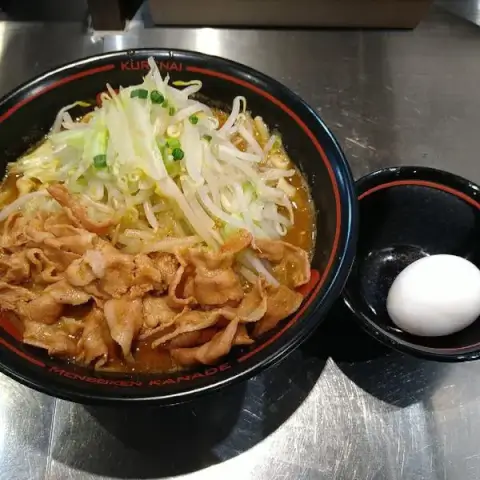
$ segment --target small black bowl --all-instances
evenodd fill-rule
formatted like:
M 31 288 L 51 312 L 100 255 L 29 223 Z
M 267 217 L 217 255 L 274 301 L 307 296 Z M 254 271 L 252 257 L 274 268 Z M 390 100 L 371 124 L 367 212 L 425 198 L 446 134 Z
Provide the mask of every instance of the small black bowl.
M 447 361 L 463 361 L 480 357 L 480 319 L 464 330 L 451 335 L 439 337 L 422 337 L 409 334 L 396 327 L 387 314 L 386 303 L 388 292 L 396 276 L 411 263 L 427 255 L 440 254 L 454 254 L 465 258 L 480 266 L 480 187 L 467 180 L 447 172 L 423 167 L 394 167 L 378 171 L 361 178 L 356 185 L 360 208 L 360 225 L 356 259 L 343 294 L 344 301 L 355 317 L 368 332 L 387 345 L 414 355 Z

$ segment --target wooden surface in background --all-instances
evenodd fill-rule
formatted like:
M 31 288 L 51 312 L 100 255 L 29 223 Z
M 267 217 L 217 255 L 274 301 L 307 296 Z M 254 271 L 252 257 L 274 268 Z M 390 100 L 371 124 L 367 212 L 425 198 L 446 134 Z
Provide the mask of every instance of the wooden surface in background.
M 163 0 L 149 0 L 152 18 L 155 24 L 170 25 L 219 26 L 246 26 L 325 27 L 363 27 L 386 28 L 414 28 L 426 14 L 432 0 L 177 0 L 170 2 Z
M 142 0 L 87 0 L 90 16 L 91 14 L 92 24 L 93 28 L 97 30 L 120 30 L 124 29 L 127 20 L 133 17 L 133 16 L 142 3 Z

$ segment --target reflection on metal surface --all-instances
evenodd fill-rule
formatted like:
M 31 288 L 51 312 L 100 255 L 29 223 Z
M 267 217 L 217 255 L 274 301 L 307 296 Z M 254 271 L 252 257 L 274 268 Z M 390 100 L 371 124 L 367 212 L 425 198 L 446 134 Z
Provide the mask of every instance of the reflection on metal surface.
M 2 57 L 5 44 L 5 38 L 6 26 L 6 22 L 0 22 L 0 58 Z
M 231 390 L 189 405 L 166 410 L 111 410 L 85 407 L 45 397 L 0 375 L 0 479 L 96 480 L 111 478 L 171 478 L 215 480 L 230 478 L 252 479 L 349 480 L 478 480 L 480 474 L 478 447 L 480 440 L 480 388 L 478 363 L 449 365 L 411 359 L 386 351 L 349 323 L 340 309 L 309 342 L 280 365 Z M 134 29 L 124 35 L 85 36 L 80 25 L 4 24 L 4 45 L 0 59 L 4 74 L 0 76 L 1 93 L 56 65 L 95 53 L 137 47 L 171 47 L 193 49 L 222 55 L 257 68 L 285 83 L 317 109 L 343 145 L 356 176 L 381 167 L 400 164 L 420 164 L 446 169 L 480 182 L 478 163 L 478 126 L 480 122 L 480 62 L 473 61 L 480 50 L 480 30 L 453 17 L 433 12 L 432 16 L 413 32 L 227 30 L 180 29 Z
M 10 479 L 11 478 L 39 480 L 45 478 L 47 465 L 55 400 L 42 394 L 35 392 L 12 381 L 4 376 L 0 376 L 0 394 L 1 398 L 0 405 L 1 412 L 0 417 L 0 426 L 2 441 L 0 448 L 0 478 Z
M 480 0 L 439 0 L 437 3 L 445 8 L 451 12 L 456 14 L 480 26 Z
M 115 50 L 123 50 L 124 48 L 123 41 L 123 37 L 120 35 L 116 35 L 114 38 Z
M 164 409 L 145 408 L 140 410 L 81 407 L 65 402 L 59 402 L 53 431 L 52 456 L 52 474 L 54 478 L 65 478 L 72 468 L 95 475 L 125 478 L 163 478 L 197 471 L 209 466 L 219 464 L 218 469 L 225 476 L 225 466 L 221 462 L 234 457 L 256 445 L 271 433 L 281 427 L 305 400 L 321 373 L 326 362 L 303 350 L 296 352 L 280 366 L 272 369 L 251 382 L 245 383 L 218 395 L 203 399 L 192 404 Z M 259 455 L 258 462 L 262 463 L 264 459 Z M 237 474 L 244 473 L 244 467 Z M 77 432 L 83 432 L 80 438 Z M 293 429 L 289 435 L 294 436 Z M 255 467 L 249 463 L 248 468 Z M 302 427 L 303 422 L 296 427 Z
M 195 46 L 194 50 L 199 51 L 213 55 L 222 56 L 222 49 L 221 36 L 220 32 L 216 29 L 210 28 L 201 28 L 196 30 Z

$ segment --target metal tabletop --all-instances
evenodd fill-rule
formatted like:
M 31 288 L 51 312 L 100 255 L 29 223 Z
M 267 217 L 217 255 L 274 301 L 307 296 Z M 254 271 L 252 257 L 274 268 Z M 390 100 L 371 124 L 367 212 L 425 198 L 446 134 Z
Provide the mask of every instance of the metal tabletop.
M 386 350 L 364 335 L 338 306 L 315 336 L 278 366 L 237 387 L 188 405 L 166 409 L 131 409 L 119 410 L 85 407 L 41 395 L 0 375 L 0 480 L 142 478 L 246 479 L 475 480 L 480 479 L 480 363 L 446 364 L 417 360 Z M 400 164 L 428 165 L 449 170 L 479 182 L 480 120 L 480 30 L 473 25 L 436 10 L 415 31 L 298 31 L 140 28 L 133 23 L 125 34 L 89 34 L 80 23 L 28 23 L 0 22 L 0 94 L 53 66 L 95 53 L 134 47 L 171 47 L 191 49 L 226 57 L 259 69 L 286 84 L 315 107 L 342 143 L 356 177 L 381 167 Z

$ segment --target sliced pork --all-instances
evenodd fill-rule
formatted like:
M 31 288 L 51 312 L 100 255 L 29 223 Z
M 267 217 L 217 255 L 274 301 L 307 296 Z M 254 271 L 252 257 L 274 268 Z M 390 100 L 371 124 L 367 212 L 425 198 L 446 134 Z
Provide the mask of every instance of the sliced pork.
M 249 346 L 255 338 L 276 327 L 278 323 L 298 309 L 304 297 L 293 289 L 309 280 L 310 269 L 306 252 L 285 242 L 255 239 L 247 231 L 240 231 L 217 250 L 197 247 L 179 249 L 172 253 L 165 252 L 132 254 L 124 253 L 100 236 L 110 228 L 111 223 L 93 224 L 62 185 L 49 188 L 50 193 L 64 208 L 49 215 L 37 214 L 28 221 L 19 213 L 14 213 L 6 219 L 0 241 L 0 309 L 14 312 L 25 325 L 25 343 L 49 350 L 49 354 L 67 356 L 80 364 L 107 369 L 112 361 L 128 362 L 133 365 L 137 342 L 148 342 L 152 349 L 170 353 L 177 365 L 212 364 L 228 353 L 233 346 Z M 280 286 L 272 286 L 261 276 L 247 282 L 241 275 L 237 261 L 242 253 L 254 248 L 279 282 Z M 82 306 L 84 312 L 76 319 L 68 317 L 70 310 Z
M 203 311 L 193 310 L 182 313 L 176 317 L 174 326 L 175 328 L 164 333 L 161 329 L 159 334 L 152 343 L 152 348 L 159 346 L 181 334 L 205 329 L 216 325 L 223 318 L 234 320 L 236 316 L 234 311 L 227 309 L 215 309 L 208 311 Z
M 36 297 L 35 293 L 28 289 L 20 286 L 11 285 L 5 282 L 0 281 L 0 308 L 4 310 L 11 311 L 15 311 L 21 306 L 32 300 Z
M 186 366 L 190 366 L 199 363 L 209 365 L 216 362 L 230 351 L 237 331 L 238 323 L 238 317 L 229 323 L 225 329 L 220 331 L 213 336 L 213 338 L 206 343 L 200 346 L 192 348 L 184 348 L 172 349 L 171 353 L 174 359 L 180 364 Z
M 144 324 L 147 329 L 153 329 L 159 326 L 166 328 L 170 326 L 175 322 L 175 317 L 181 313 L 177 310 L 171 308 L 169 304 L 168 297 L 164 296 L 156 296 L 146 295 L 143 300 L 143 308 Z M 142 337 L 146 339 L 146 336 Z
M 100 223 L 93 222 L 89 217 L 85 208 L 76 201 L 65 186 L 60 184 L 56 184 L 51 186 L 47 189 L 51 196 L 62 206 L 69 217 L 75 224 L 82 227 L 91 232 L 101 235 L 105 235 L 116 222 L 114 220 L 110 220 Z
M 310 263 L 306 251 L 289 243 L 278 240 L 256 239 L 254 243 L 260 257 L 269 260 L 273 265 L 273 273 L 280 283 L 289 287 L 295 288 L 305 284 L 310 280 Z
M 20 284 L 27 281 L 30 277 L 31 270 L 29 261 L 25 251 L 21 251 L 8 255 L 4 255 L 0 254 L 0 277 L 4 282 L 14 284 Z
M 142 301 L 138 299 L 131 300 L 126 298 L 108 300 L 105 304 L 104 309 L 105 316 L 110 332 L 112 338 L 121 348 L 124 358 L 128 360 L 132 360 L 131 347 L 134 339 L 140 330 L 143 322 L 143 312 Z
M 89 314 L 85 318 L 82 336 L 79 342 L 79 349 L 81 352 L 77 359 L 88 365 L 94 363 L 96 367 L 102 367 L 108 360 L 110 354 L 111 357 L 113 350 L 113 340 L 111 336 L 110 331 L 103 312 L 97 308 L 93 308 Z
M 222 246 L 219 252 L 215 252 L 209 251 L 203 248 L 193 248 L 189 250 L 186 257 L 188 262 L 195 267 L 192 285 L 192 295 L 200 305 L 221 305 L 238 302 L 243 298 L 244 293 L 240 279 L 233 269 L 236 254 L 242 251 L 250 245 L 252 238 L 248 232 L 243 231 L 233 237 Z
M 300 293 L 296 292 L 285 286 L 281 285 L 278 287 L 267 287 L 267 309 L 265 315 L 255 324 L 254 335 L 258 336 L 274 328 L 280 321 L 294 313 L 301 305 L 303 297 Z
M 60 355 L 64 356 L 75 357 L 78 352 L 78 342 L 77 338 L 84 327 L 81 321 L 66 317 L 62 317 L 58 322 L 52 325 L 30 321 L 24 322 L 25 331 L 24 332 L 24 342 L 30 345 L 46 349 L 50 355 Z

